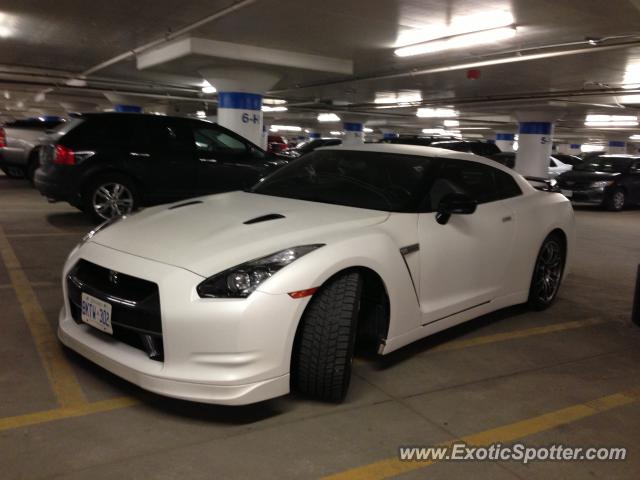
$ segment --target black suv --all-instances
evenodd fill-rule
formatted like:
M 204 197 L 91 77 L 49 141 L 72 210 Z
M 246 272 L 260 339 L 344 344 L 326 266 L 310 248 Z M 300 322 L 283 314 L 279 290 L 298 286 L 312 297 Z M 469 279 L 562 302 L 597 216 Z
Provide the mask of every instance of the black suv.
M 41 194 L 54 201 L 67 201 L 100 221 L 131 212 L 139 206 L 156 204 L 200 195 L 246 188 L 254 184 L 262 177 L 286 162 L 271 155 L 237 134 L 214 123 L 193 119 L 164 116 L 126 113 L 98 113 L 78 115 L 50 134 L 48 143 L 41 148 L 40 160 L 41 166 L 36 172 L 35 184 Z

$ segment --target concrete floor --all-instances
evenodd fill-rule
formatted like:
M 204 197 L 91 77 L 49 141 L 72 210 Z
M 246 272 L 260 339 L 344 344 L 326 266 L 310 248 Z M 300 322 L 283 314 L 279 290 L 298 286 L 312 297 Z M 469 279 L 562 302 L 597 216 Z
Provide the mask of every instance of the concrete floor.
M 399 478 L 454 478 L 471 475 L 474 479 L 555 478 L 636 478 L 640 467 L 640 329 L 629 322 L 636 268 L 640 260 L 640 208 L 615 214 L 587 208 L 577 211 L 578 241 L 577 262 L 554 307 L 540 314 L 518 307 L 488 315 L 379 359 L 356 359 L 351 390 L 345 402 L 339 406 L 314 402 L 294 395 L 246 407 L 207 406 L 163 398 L 138 389 L 60 347 L 52 335 L 61 301 L 60 270 L 67 254 L 91 224 L 77 211 L 63 204 L 50 205 L 24 182 L 0 176 L 0 250 L 5 261 L 0 264 L 0 473 L 1 479 L 66 478 L 314 478 L 338 473 L 337 478 L 379 478 L 399 474 Z M 510 462 L 441 462 L 430 465 L 394 461 L 399 445 L 429 446 L 481 433 L 481 438 L 504 443 L 515 440 L 531 445 L 613 446 L 629 448 L 628 459 L 622 462 L 539 462 L 527 465 Z M 61 377 L 71 381 L 86 400 L 65 405 L 56 392 L 71 388 L 56 384 Z M 17 263 L 6 265 L 14 253 Z

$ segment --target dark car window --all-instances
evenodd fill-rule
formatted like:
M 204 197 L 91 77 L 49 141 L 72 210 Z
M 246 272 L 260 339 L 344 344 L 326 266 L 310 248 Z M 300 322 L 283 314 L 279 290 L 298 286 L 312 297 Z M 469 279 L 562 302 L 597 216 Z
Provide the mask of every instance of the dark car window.
M 154 118 L 150 121 L 145 122 L 147 128 L 148 140 L 154 148 L 169 151 L 193 151 L 193 137 L 188 127 L 180 122 L 175 122 L 161 118 Z
M 140 130 L 133 118 L 102 116 L 90 117 L 68 132 L 62 139 L 62 143 L 79 147 L 128 146 L 135 142 Z
M 430 178 L 430 171 L 437 162 L 428 157 L 392 154 L 380 152 L 368 152 L 337 150 L 317 150 L 283 167 L 254 187 L 252 191 L 261 194 L 385 211 L 416 212 Z
M 634 159 L 630 158 L 620 157 L 601 156 L 599 157 L 591 158 L 578 165 L 574 166 L 574 171 L 587 171 L 596 172 L 594 171 L 605 172 L 624 173 L 628 171 Z
M 521 190 L 513 178 L 505 172 L 483 164 L 468 161 L 451 159 L 443 161 L 442 165 L 429 191 L 428 200 L 423 206 L 431 211 L 435 211 L 443 197 L 451 193 L 459 193 L 464 194 L 474 199 L 480 204 L 513 197 L 522 194 Z
M 200 152 L 218 153 L 235 154 L 235 155 L 246 154 L 248 150 L 247 144 L 223 131 L 209 127 L 194 127 L 193 131 L 195 146 L 196 150 Z

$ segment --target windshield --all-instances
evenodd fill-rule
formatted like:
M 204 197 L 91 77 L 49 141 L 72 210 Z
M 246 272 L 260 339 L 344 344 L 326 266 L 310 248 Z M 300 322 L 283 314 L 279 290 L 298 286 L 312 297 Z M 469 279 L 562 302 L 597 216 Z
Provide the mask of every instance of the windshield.
M 578 165 L 574 166 L 574 171 L 608 172 L 623 173 L 628 171 L 633 159 L 620 157 L 609 157 L 603 156 L 588 159 Z
M 289 164 L 263 180 L 252 189 L 253 193 L 377 210 L 401 212 L 415 211 L 425 192 L 430 170 L 434 163 L 432 158 L 374 152 L 334 150 L 320 150 L 309 154 Z

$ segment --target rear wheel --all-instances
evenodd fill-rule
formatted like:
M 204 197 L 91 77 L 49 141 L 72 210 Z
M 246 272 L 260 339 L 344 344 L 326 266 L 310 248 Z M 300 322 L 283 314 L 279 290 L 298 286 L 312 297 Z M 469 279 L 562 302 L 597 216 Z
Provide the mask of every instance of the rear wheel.
M 83 196 L 83 210 L 97 221 L 104 221 L 114 217 L 130 214 L 138 207 L 138 198 L 137 191 L 133 182 L 126 176 L 119 174 L 107 174 L 99 177 L 90 182 Z
M 319 400 L 338 402 L 344 399 L 349 387 L 360 300 L 362 280 L 358 272 L 348 272 L 333 278 L 318 291 L 311 300 L 303 316 L 296 339 L 292 364 L 292 382 L 294 389 Z
M 623 189 L 617 188 L 610 193 L 607 197 L 604 203 L 605 209 L 612 211 L 621 211 L 625 207 L 626 201 L 626 195 Z
M 536 310 L 542 310 L 548 308 L 556 298 L 563 274 L 566 256 L 566 249 L 563 240 L 559 234 L 553 233 L 546 238 L 539 252 L 533 274 L 528 301 L 529 306 Z

